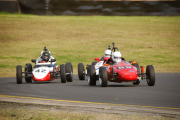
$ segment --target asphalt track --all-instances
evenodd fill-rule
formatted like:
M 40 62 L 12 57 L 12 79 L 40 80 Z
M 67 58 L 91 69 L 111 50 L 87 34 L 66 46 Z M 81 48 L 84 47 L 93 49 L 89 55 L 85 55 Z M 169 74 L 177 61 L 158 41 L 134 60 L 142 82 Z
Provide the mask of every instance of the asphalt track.
M 87 81 L 82 81 L 78 80 L 78 76 L 74 74 L 74 78 L 73 82 L 63 83 L 60 82 L 60 78 L 53 81 L 44 83 L 25 83 L 25 80 L 23 80 L 23 84 L 16 84 L 16 77 L 6 78 L 0 78 L 0 96 L 6 96 L 27 97 L 36 98 L 49 99 L 64 100 L 68 100 L 74 102 L 81 102 L 81 103 L 85 102 L 114 104 L 118 104 L 140 106 L 147 106 L 157 108 L 177 109 L 180 110 L 180 73 L 156 73 L 156 82 L 155 86 L 148 86 L 145 80 L 140 83 L 140 85 L 136 86 L 132 85 L 132 83 L 115 83 L 109 82 L 107 87 L 101 88 L 97 80 L 97 86 L 88 86 Z

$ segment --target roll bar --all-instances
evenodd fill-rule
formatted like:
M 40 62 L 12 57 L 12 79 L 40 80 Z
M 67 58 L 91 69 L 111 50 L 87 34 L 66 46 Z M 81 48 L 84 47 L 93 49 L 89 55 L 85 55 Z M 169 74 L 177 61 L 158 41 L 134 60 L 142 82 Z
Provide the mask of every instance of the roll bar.
M 114 53 L 117 49 L 119 52 L 119 50 L 116 46 L 115 48 L 115 43 L 113 42 L 112 44 L 113 48 L 111 49 Z
M 48 52 L 50 55 L 51 57 L 51 54 L 49 50 L 45 47 L 44 48 L 41 53 L 40 56 L 42 56 L 43 52 Z

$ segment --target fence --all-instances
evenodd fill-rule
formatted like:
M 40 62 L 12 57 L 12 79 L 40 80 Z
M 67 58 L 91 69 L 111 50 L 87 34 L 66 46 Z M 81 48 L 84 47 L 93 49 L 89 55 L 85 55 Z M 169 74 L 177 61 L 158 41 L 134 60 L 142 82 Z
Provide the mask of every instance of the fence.
M 131 1 L 101 0 L 0 0 L 0 11 L 15 12 L 19 12 L 27 14 L 49 15 L 122 15 L 149 15 L 156 16 L 166 15 L 171 16 L 176 15 L 180 15 L 180 1 Z

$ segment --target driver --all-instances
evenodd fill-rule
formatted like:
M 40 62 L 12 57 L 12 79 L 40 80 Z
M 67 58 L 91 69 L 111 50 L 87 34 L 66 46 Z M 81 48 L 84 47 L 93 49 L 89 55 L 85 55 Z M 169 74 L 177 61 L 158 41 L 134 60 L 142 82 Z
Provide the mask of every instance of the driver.
M 112 57 L 110 57 L 106 63 L 109 64 L 120 63 L 122 58 L 121 59 L 121 55 L 120 51 L 116 51 L 112 53 Z
M 112 58 L 113 63 L 120 63 L 122 58 L 121 59 L 121 55 L 120 51 L 117 51 L 113 53 Z
M 41 57 L 42 59 L 42 61 L 47 62 L 48 62 L 50 58 L 50 54 L 48 52 L 44 52 Z
M 54 56 L 53 58 L 49 50 L 48 49 L 47 50 L 45 46 L 43 50 L 40 55 L 40 56 L 37 61 L 39 62 L 37 63 L 45 63 L 51 61 L 51 59 L 54 59 Z
M 104 62 L 107 62 L 110 57 L 111 53 L 111 50 L 107 49 L 107 51 L 106 49 L 103 57 Z

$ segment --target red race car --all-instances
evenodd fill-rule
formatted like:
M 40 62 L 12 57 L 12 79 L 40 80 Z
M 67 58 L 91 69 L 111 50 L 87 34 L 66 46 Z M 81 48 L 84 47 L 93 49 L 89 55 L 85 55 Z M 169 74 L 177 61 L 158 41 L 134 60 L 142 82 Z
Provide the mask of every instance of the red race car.
M 147 80 L 147 84 L 150 86 L 154 86 L 155 84 L 155 73 L 153 65 L 147 65 L 146 70 L 146 74 L 144 71 L 144 67 L 142 66 L 139 67 L 139 66 L 136 62 L 132 61 L 128 62 L 124 60 L 122 60 L 121 53 L 119 56 L 120 59 L 116 62 L 111 61 L 112 59 L 107 63 L 103 65 L 103 66 L 99 68 L 99 75 L 97 76 L 95 69 L 95 68 L 92 64 L 89 68 L 90 80 L 90 84 L 91 86 L 95 86 L 96 84 L 96 80 L 99 80 L 101 87 L 107 87 L 108 83 L 108 81 L 113 82 L 119 82 L 117 83 L 126 82 L 131 82 L 135 85 L 139 85 L 140 81 L 144 80 L 145 79 Z M 111 54 L 115 54 L 114 55 L 118 53 L 119 55 L 119 49 L 115 47 L 114 48 L 114 43 L 113 46 L 112 51 L 115 51 Z

